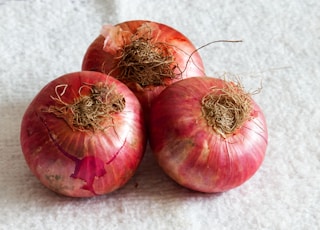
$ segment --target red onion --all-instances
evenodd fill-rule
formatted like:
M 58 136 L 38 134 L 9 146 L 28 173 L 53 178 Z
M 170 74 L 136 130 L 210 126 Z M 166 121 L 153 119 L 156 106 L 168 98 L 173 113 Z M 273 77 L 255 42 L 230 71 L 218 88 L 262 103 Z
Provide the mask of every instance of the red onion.
M 114 78 L 98 72 L 83 71 L 64 75 L 48 83 L 35 97 L 27 109 L 23 117 L 21 127 L 21 144 L 25 159 L 30 169 L 43 185 L 60 194 L 73 197 L 87 197 L 109 193 L 123 186 L 133 175 L 143 157 L 146 141 L 142 108 L 138 100 L 128 87 Z
M 204 75 L 204 69 L 202 61 L 194 46 L 188 38 L 176 30 L 166 25 L 155 22 L 140 20 L 123 22 L 114 26 L 110 25 L 103 26 L 101 33 L 92 43 L 87 50 L 83 60 L 82 69 L 87 70 L 103 72 L 116 78 L 128 85 L 131 90 L 135 93 L 145 110 L 145 114 L 149 115 L 149 108 L 152 101 L 167 86 L 179 80 L 192 76 Z
M 151 108 L 150 125 L 150 136 L 151 148 L 159 164 L 168 175 L 179 184 L 193 190 L 204 192 L 222 192 L 237 187 L 249 179 L 259 168 L 264 158 L 267 146 L 268 138 L 266 122 L 262 111 L 249 94 L 244 91 L 241 85 L 219 79 L 207 77 L 196 77 L 186 79 L 173 84 L 164 90 L 155 101 Z

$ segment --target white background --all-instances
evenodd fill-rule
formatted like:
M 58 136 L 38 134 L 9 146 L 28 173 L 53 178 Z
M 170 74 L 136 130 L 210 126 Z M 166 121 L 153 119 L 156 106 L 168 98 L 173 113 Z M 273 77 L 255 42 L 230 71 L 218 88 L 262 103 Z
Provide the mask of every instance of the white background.
M 122 0 L 83 0 L 79 1 L 59 0 L 0 0 L 0 229 L 202 229 L 320 229 L 320 101 L 320 4 L 318 0 L 278 0 L 262 1 L 208 0 L 188 1 L 168 0 L 156 1 Z M 20 147 L 19 138 L 21 117 L 31 100 L 46 83 L 63 74 L 80 70 L 83 56 L 87 47 L 98 34 L 103 23 L 117 23 L 134 19 L 145 19 L 165 23 L 175 28 L 190 38 L 196 47 L 221 39 L 243 39 L 242 43 L 220 43 L 208 46 L 201 50 L 208 76 L 220 76 L 227 71 L 241 76 L 247 90 L 256 89 L 262 80 L 263 91 L 253 97 L 264 111 L 269 127 L 269 142 L 266 157 L 261 168 L 248 182 L 237 188 L 221 194 L 203 194 L 190 191 L 179 186 L 166 177 L 154 160 L 149 150 L 136 174 L 125 187 L 111 194 L 88 199 L 73 199 L 57 195 L 42 186 L 30 172 L 24 160 Z

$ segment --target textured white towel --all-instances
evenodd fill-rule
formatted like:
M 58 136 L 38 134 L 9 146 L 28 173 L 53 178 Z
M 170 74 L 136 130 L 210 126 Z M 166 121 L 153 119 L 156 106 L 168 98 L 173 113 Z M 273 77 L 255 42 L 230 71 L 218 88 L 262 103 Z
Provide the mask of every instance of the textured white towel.
M 131 0 L 71 0 L 0 0 L 0 229 L 76 229 L 217 229 L 308 229 L 320 229 L 320 101 L 320 4 L 318 0 L 282 0 L 258 1 L 212 0 L 184 1 L 172 0 L 153 1 Z M 171 25 L 189 37 L 197 47 L 218 39 L 243 39 L 242 43 L 220 43 L 208 46 L 200 51 L 205 63 L 207 74 L 213 76 L 227 72 L 240 75 L 247 90 L 257 89 L 263 82 L 263 91 L 253 97 L 263 110 L 267 119 L 269 131 L 269 144 L 265 160 L 261 168 L 248 182 L 237 188 L 221 194 L 204 194 L 192 192 L 177 185 L 164 175 L 148 151 L 137 173 L 125 187 L 109 195 L 87 199 L 75 199 L 58 196 L 41 185 L 30 172 L 24 160 L 19 143 L 20 122 L 25 109 L 38 91 L 51 80 L 63 74 L 80 70 L 83 55 L 87 47 L 98 34 L 103 23 L 117 23 L 134 19 L 147 19 Z

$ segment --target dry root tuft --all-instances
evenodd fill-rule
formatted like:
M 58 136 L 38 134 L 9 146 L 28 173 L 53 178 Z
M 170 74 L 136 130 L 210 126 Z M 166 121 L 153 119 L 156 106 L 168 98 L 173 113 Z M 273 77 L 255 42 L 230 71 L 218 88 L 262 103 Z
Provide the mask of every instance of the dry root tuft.
M 144 35 L 139 37 L 133 35 L 130 43 L 124 46 L 117 58 L 119 59 L 118 65 L 116 67 L 120 72 L 117 78 L 121 81 L 127 83 L 137 83 L 142 87 L 146 87 L 152 85 L 154 86 L 165 85 L 166 79 L 172 79 L 177 77 L 175 71 L 178 67 L 174 59 L 172 51 L 172 47 L 164 43 L 160 42 L 156 42 L 152 40 L 148 32 Z
M 125 98 L 120 94 L 116 92 L 114 86 L 109 86 L 101 84 L 95 85 L 83 85 L 79 90 L 79 97 L 75 99 L 73 103 L 69 104 L 65 102 L 61 99 L 62 94 L 57 94 L 57 87 L 61 87 L 61 85 L 56 87 L 56 96 L 52 98 L 57 104 L 49 107 L 46 112 L 52 113 L 59 118 L 63 118 L 66 122 L 73 130 L 86 131 L 92 130 L 90 131 L 102 130 L 107 127 L 112 126 L 113 122 L 112 114 L 123 111 L 125 104 Z M 80 93 L 85 89 L 89 90 L 90 94 L 83 95 Z M 63 95 L 65 92 L 68 85 L 63 85 Z
M 226 82 L 223 89 L 212 88 L 210 92 L 202 98 L 202 111 L 209 125 L 219 134 L 225 138 L 230 134 L 231 134 L 243 125 L 243 123 L 250 119 L 250 114 L 252 110 L 252 106 L 251 97 L 249 93 L 244 92 L 243 88 L 240 83 L 236 84 L 232 82 Z

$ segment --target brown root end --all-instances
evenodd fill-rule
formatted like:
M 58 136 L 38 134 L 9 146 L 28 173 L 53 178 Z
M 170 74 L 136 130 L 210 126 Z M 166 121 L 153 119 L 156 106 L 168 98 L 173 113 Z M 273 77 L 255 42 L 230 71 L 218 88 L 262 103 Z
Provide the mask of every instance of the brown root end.
M 66 122 L 73 130 L 86 131 L 90 131 L 102 130 L 113 125 L 113 119 L 112 115 L 119 112 L 123 111 L 125 104 L 125 98 L 120 94 L 116 92 L 114 85 L 109 86 L 101 83 L 94 85 L 84 85 L 78 89 L 79 97 L 74 99 L 74 102 L 69 104 L 64 102 L 61 98 L 62 94 L 58 94 L 56 89 L 56 97 L 51 97 L 56 103 L 56 105 L 51 106 L 45 111 L 53 114 L 59 118 L 63 118 Z M 89 93 L 82 95 L 81 92 L 89 89 Z M 63 90 L 63 94 L 65 93 L 67 85 L 64 85 L 65 89 Z
M 130 43 L 124 46 L 117 58 L 119 59 L 118 65 L 116 67 L 120 72 L 117 78 L 121 81 L 128 83 L 135 83 L 140 85 L 141 87 L 165 85 L 166 79 L 171 79 L 176 78 L 175 70 L 178 66 L 175 62 L 174 57 L 172 53 L 172 48 L 168 45 L 164 43 L 159 42 L 155 42 L 151 39 L 148 31 L 145 35 L 138 37 L 133 35 Z
M 226 82 L 223 89 L 212 88 L 210 92 L 202 98 L 202 111 L 207 121 L 208 125 L 212 127 L 216 132 L 225 138 L 230 134 L 234 133 L 237 129 L 241 127 L 246 121 L 250 119 L 250 114 L 252 110 L 252 105 L 251 98 L 249 93 L 245 93 L 241 84 L 235 84 L 231 82 Z

